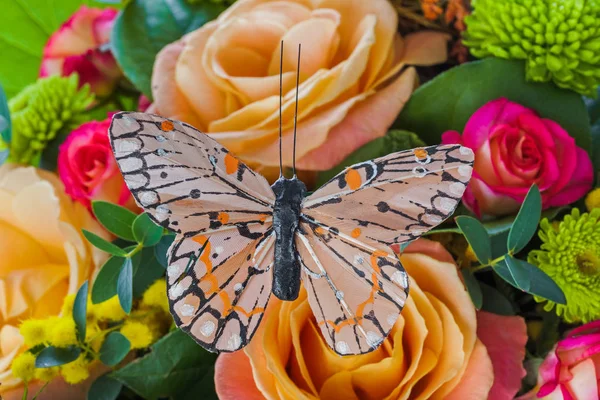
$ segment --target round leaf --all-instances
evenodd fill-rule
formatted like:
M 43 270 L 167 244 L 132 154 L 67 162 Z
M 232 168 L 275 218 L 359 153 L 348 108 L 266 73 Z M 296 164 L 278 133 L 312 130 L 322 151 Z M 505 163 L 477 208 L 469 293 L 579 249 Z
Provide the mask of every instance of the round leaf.
M 558 88 L 550 83 L 534 83 L 525 81 L 525 67 L 523 61 L 513 61 L 494 58 L 489 58 L 482 60 L 464 64 L 439 75 L 416 90 L 394 124 L 394 128 L 405 129 L 416 133 L 429 144 L 440 144 L 442 133 L 449 130 L 463 131 L 466 123 L 476 110 L 488 102 L 503 97 L 533 109 L 542 117 L 557 121 L 576 141 L 577 145 L 589 152 L 591 147 L 589 119 L 586 108 L 581 96 L 573 92 Z
M 225 7 L 205 1 L 192 3 L 186 0 L 134 0 L 129 2 L 117 18 L 114 24 L 111 36 L 112 50 L 118 62 L 131 82 L 149 98 L 152 98 L 151 87 L 151 77 L 156 55 L 163 47 L 179 39 L 185 34 L 197 29 L 217 16 Z
M 484 283 L 480 282 L 479 283 L 482 292 L 483 302 L 482 309 L 489 312 L 500 315 L 504 315 L 508 316 L 515 315 L 515 311 L 513 306 L 509 300 L 499 291 L 493 287 Z
M 531 285 L 531 278 L 528 269 L 523 266 L 522 261 L 506 255 L 505 259 L 494 265 L 494 271 L 503 279 L 511 285 L 523 291 L 528 292 Z
M 489 263 L 492 258 L 492 251 L 490 238 L 485 228 L 477 219 L 466 216 L 460 216 L 455 218 L 457 224 L 461 231 L 472 248 L 479 261 L 483 264 Z
M 133 233 L 136 241 L 141 244 L 145 247 L 153 246 L 157 244 L 162 238 L 163 228 L 155 224 L 146 213 L 145 213 L 138 216 L 133 223 Z
M 125 257 L 127 253 L 124 250 L 93 233 L 84 229 L 83 228 L 83 233 L 86 238 L 93 246 L 110 254 L 122 257 Z
M 117 294 L 117 280 L 125 258 L 113 256 L 103 265 L 94 281 L 92 288 L 92 303 L 95 304 L 103 302 L 111 298 Z
M 102 345 L 100 351 L 100 360 L 106 365 L 111 366 L 115 366 L 123 360 L 130 351 L 131 345 L 129 341 L 125 336 L 118 332 L 111 332 L 107 336 Z
M 507 247 L 512 254 L 516 254 L 526 246 L 534 235 L 541 217 L 542 201 L 540 192 L 537 185 L 533 185 L 530 189 L 517 215 L 508 235 Z
M 126 258 L 120 271 L 117 281 L 117 292 L 120 304 L 122 308 L 126 313 L 130 313 L 132 306 L 132 296 L 133 289 L 132 285 L 133 267 L 131 258 Z
M 87 400 L 116 400 L 120 393 L 123 385 L 118 381 L 112 378 L 108 375 L 102 375 L 94 381 L 89 390 L 87 396 Z
M 50 346 L 45 348 L 37 355 L 35 363 L 36 368 L 44 368 L 58 366 L 69 363 L 77 359 L 80 353 L 81 353 L 81 349 L 77 347 L 58 348 L 53 346 Z
M 87 315 L 86 317 L 87 307 L 88 281 L 86 281 L 80 288 L 77 293 L 74 301 L 72 313 L 73 318 L 76 325 L 77 331 L 77 336 L 79 341 L 82 342 L 85 340 L 86 333 L 86 329 Z
M 483 302 L 483 296 L 481 288 L 477 280 L 474 275 L 469 269 L 463 268 L 461 270 L 464 280 L 465 285 L 471 298 L 474 305 L 476 309 L 481 309 Z
M 106 229 L 122 239 L 134 242 L 135 240 L 132 229 L 133 223 L 137 216 L 136 214 L 125 208 L 118 205 L 102 201 L 94 201 L 92 207 L 94 214 L 98 220 Z
M 11 143 L 11 122 L 10 113 L 7 102 L 7 98 L 1 85 L 0 86 L 0 132 L 2 140 L 6 143 Z
M 166 269 L 168 266 L 168 251 L 175 238 L 175 235 L 164 235 L 159 242 L 154 248 L 156 258 L 160 264 Z

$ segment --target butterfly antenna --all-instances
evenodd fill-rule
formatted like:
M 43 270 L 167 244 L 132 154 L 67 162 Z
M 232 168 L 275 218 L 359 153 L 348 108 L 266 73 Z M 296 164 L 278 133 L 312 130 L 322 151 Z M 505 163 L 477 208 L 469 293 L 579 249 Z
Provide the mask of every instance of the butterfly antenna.
M 283 56 L 284 43 L 282 39 L 281 43 L 280 58 L 280 84 L 279 115 L 279 152 L 280 174 L 280 179 L 283 175 L 282 156 L 282 89 L 282 84 Z
M 298 105 L 298 94 L 299 90 L 300 70 L 301 49 L 301 45 L 299 42 L 298 50 L 297 73 L 296 85 L 295 104 L 294 126 L 293 141 L 293 176 L 296 177 L 296 135 L 297 127 Z

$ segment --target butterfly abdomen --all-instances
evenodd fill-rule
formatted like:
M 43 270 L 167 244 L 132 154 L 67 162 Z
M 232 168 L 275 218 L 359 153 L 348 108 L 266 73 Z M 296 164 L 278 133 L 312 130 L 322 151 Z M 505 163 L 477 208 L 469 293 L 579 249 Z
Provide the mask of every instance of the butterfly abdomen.
M 299 261 L 296 256 L 295 235 L 299 223 L 302 201 L 306 193 L 306 188 L 303 182 L 295 178 L 291 179 L 286 179 L 282 177 L 275 182 L 272 187 L 276 197 L 273 214 L 273 228 L 276 235 L 272 293 L 281 300 L 290 301 L 295 300 L 298 296 L 300 287 L 301 269 Z

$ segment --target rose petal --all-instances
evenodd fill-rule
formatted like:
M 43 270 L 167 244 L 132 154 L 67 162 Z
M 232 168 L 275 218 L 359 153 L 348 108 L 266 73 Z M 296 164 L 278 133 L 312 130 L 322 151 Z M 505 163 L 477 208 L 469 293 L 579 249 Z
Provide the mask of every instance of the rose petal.
M 593 168 L 590 158 L 586 151 L 578 147 L 576 150 L 576 157 L 577 161 L 576 168 L 577 172 L 574 177 L 571 177 L 571 181 L 566 185 L 564 189 L 554 195 L 546 201 L 546 207 L 557 207 L 572 203 L 582 197 L 591 189 L 594 180 L 593 175 L 594 175 Z
M 217 359 L 215 366 L 215 372 L 214 376 L 215 382 L 215 387 L 218 398 L 222 400 L 237 400 L 241 399 L 250 400 L 261 400 L 265 398 L 256 386 L 254 379 L 250 362 L 247 355 L 242 351 L 221 354 Z
M 565 384 L 570 391 L 574 399 L 581 400 L 597 400 L 600 394 L 598 386 L 598 372 L 592 359 L 587 359 L 570 368 L 573 378 Z
M 487 399 L 494 380 L 494 375 L 492 363 L 484 345 L 481 341 L 477 340 L 467 366 L 458 385 L 442 399 L 449 400 L 476 400 Z M 441 398 L 436 396 L 435 398 Z

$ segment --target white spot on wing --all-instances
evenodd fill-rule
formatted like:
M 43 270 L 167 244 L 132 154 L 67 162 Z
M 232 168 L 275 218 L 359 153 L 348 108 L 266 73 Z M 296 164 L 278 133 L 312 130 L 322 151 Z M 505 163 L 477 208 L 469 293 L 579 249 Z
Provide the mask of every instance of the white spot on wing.
M 346 354 L 349 352 L 349 348 L 346 342 L 344 341 L 337 341 L 335 345 L 336 351 L 340 354 Z
M 465 187 L 465 185 L 461 183 L 457 182 L 453 182 L 455 183 L 450 184 L 449 189 L 451 193 L 457 196 L 461 196 L 463 194 Z
M 208 321 L 204 322 L 200 329 L 201 334 L 206 337 L 212 336 L 211 335 L 215 329 L 215 323 L 212 321 Z
M 140 148 L 140 144 L 138 140 L 134 140 L 120 139 L 119 141 L 118 139 L 117 151 L 119 156 L 122 156 L 127 155 L 133 152 L 138 150 Z
M 194 308 L 192 305 L 186 303 L 181 306 L 180 311 L 182 316 L 187 317 L 192 316 L 195 309 Z
M 389 314 L 387 318 L 387 321 L 390 326 L 393 326 L 396 322 L 398 318 L 398 314 Z
M 366 337 L 367 343 L 372 347 L 378 347 L 383 340 L 383 337 L 378 334 L 377 333 L 372 331 L 368 331 Z
M 459 174 L 464 177 L 471 176 L 472 172 L 472 167 L 468 165 L 461 165 L 458 169 Z
M 134 171 L 139 169 L 142 168 L 143 164 L 142 160 L 139 158 L 133 157 L 129 157 L 119 161 L 119 164 L 123 173 L 126 173 Z
M 145 192 L 144 192 L 139 195 L 139 199 L 140 203 L 144 206 L 149 206 L 156 203 L 158 200 L 158 196 L 155 192 L 147 191 Z
M 181 272 L 181 270 L 180 266 L 175 264 L 172 264 L 168 266 L 167 270 L 167 274 L 169 278 L 175 278 L 179 276 Z
M 170 292 L 172 298 L 178 298 L 183 294 L 184 290 L 184 288 L 182 284 L 180 283 L 178 283 L 171 287 Z
M 241 338 L 238 334 L 234 333 L 233 333 L 229 339 L 227 344 L 228 350 L 233 351 L 238 350 L 241 345 Z
M 448 213 L 453 211 L 457 204 L 457 201 L 452 199 L 446 198 L 445 197 L 440 199 L 440 207 L 443 211 L 448 212 Z

